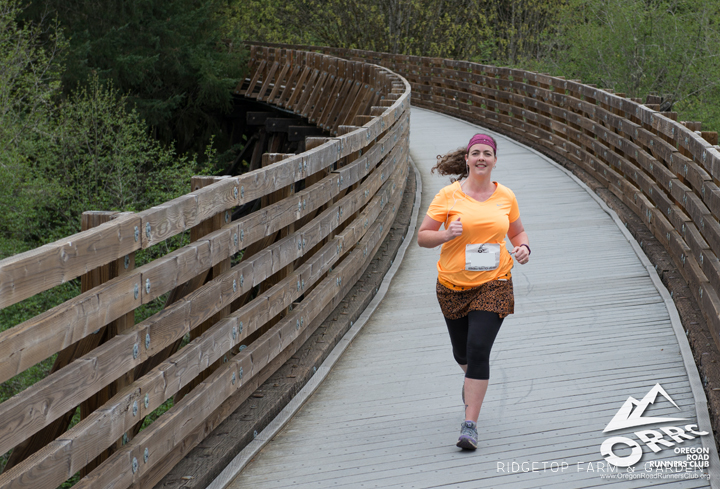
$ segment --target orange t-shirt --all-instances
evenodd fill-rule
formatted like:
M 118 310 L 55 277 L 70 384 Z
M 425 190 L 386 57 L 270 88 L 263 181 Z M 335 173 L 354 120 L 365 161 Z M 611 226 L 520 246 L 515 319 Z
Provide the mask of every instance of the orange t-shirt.
M 443 223 L 446 229 L 451 222 L 461 218 L 463 233 L 454 239 L 442 245 L 440 259 L 437 264 L 439 283 L 454 289 L 474 287 L 493 280 L 510 278 L 514 260 L 507 250 L 505 240 L 510 224 L 519 218 L 519 211 L 516 197 L 510 189 L 496 182 L 496 190 L 485 202 L 478 202 L 461 190 L 460 182 L 456 182 L 440 190 L 430 205 L 427 215 L 434 220 Z M 500 263 L 496 269 L 485 271 L 465 271 L 467 244 L 500 243 Z

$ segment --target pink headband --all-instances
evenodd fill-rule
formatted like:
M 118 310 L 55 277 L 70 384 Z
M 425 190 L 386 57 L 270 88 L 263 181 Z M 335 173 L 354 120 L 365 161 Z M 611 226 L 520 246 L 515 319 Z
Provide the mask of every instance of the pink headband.
M 494 153 L 498 152 L 497 151 L 495 142 L 488 136 L 484 134 L 475 134 L 471 139 L 467 147 L 467 153 L 473 145 L 478 144 L 484 144 L 489 146 L 493 148 Z

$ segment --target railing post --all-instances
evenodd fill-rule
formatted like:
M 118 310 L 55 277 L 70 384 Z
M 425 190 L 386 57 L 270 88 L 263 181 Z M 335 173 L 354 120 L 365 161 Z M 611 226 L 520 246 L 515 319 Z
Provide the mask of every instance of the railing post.
M 208 281 L 219 276 L 230 269 L 231 263 L 231 257 L 223 260 L 209 270 L 182 286 L 175 289 L 168 300 L 166 307 L 170 304 L 170 298 L 177 300 L 198 288 Z M 231 221 L 232 211 L 229 209 L 222 213 L 220 213 L 190 229 L 190 241 L 194 242 L 214 231 L 218 230 L 225 224 Z M 229 304 L 191 332 L 189 336 L 190 341 L 200 336 L 219 320 L 231 313 L 231 307 Z M 178 392 L 174 398 L 174 403 L 178 402 L 191 390 L 216 369 L 220 363 L 216 362 L 205 370 L 190 383 Z M 218 181 L 218 177 L 198 176 L 193 176 L 191 180 L 192 191 L 196 191 Z M 179 347 L 179 341 L 158 356 L 160 361 L 164 360 L 173 354 Z
M 59 352 L 52 367 L 50 374 L 59 370 L 78 358 L 86 354 L 120 331 L 124 331 L 134 326 L 134 312 L 130 312 Z M 60 417 L 21 444 L 15 447 L 5 467 L 6 471 L 18 464 L 63 434 L 67 429 L 76 411 L 76 407 Z M 81 276 L 81 294 L 114 278 L 127 273 L 134 268 L 134 252 L 125 257 L 95 269 Z M 129 382 L 132 382 L 132 371 L 110 386 L 103 389 L 80 405 L 81 417 L 85 418 L 122 386 L 127 384 L 129 375 Z M 85 231 L 123 215 L 119 212 L 87 211 L 81 215 L 81 230 Z M 90 464 L 88 471 L 110 455 L 107 451 Z

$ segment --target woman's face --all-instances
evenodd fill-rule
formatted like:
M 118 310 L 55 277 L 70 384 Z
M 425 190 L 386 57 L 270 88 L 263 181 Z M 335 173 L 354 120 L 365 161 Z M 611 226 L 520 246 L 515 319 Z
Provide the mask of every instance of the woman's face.
M 491 146 L 484 144 L 475 144 L 470 149 L 466 157 L 466 162 L 469 168 L 470 175 L 483 176 L 489 176 L 497 161 L 494 150 Z

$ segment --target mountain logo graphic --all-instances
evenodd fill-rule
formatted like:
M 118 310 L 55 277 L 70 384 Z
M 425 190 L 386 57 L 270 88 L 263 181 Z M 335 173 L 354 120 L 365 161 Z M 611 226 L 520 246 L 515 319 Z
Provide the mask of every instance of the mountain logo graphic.
M 650 404 L 654 404 L 659 393 L 669 401 L 678 409 L 680 409 L 658 382 L 639 402 L 633 397 L 628 398 L 602 432 L 605 433 L 627 428 L 665 422 L 686 420 L 688 418 L 656 417 L 642 417 L 643 414 Z

